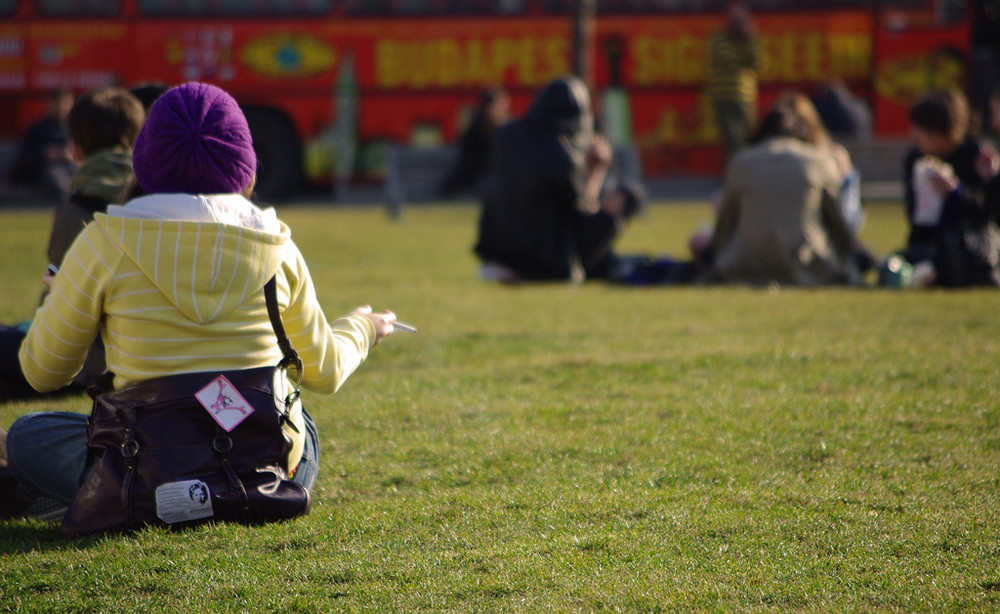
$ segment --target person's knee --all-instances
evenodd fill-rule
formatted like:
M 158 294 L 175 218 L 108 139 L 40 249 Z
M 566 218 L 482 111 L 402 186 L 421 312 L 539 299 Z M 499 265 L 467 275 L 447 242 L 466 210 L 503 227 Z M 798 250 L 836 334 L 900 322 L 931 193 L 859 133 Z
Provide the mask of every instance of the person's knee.
M 16 466 L 24 462 L 26 454 L 30 454 L 31 450 L 38 448 L 35 444 L 39 438 L 44 437 L 45 425 L 45 413 L 33 413 L 24 415 L 16 419 L 8 430 L 6 443 L 8 460 L 9 464 L 16 473 Z

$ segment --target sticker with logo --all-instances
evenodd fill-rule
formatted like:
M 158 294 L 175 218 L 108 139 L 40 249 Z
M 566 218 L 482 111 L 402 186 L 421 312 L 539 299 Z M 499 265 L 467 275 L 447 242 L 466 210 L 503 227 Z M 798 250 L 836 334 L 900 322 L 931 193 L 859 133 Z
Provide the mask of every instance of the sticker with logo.
M 220 426 L 228 432 L 230 432 L 251 415 L 255 410 L 224 375 L 220 375 L 194 395 L 198 400 Z
M 210 490 L 207 484 L 199 480 L 188 480 L 163 484 L 155 490 L 155 499 L 157 516 L 166 523 L 171 524 L 190 521 L 212 517 L 214 513 Z

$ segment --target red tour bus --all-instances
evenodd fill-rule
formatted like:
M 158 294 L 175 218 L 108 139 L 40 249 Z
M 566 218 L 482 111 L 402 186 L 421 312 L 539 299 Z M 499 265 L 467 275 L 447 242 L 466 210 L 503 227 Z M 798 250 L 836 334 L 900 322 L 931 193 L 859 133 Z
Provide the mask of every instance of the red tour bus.
M 0 0 L 0 140 L 16 140 L 43 112 L 45 95 L 54 88 L 69 88 L 78 93 L 98 86 L 200 80 L 224 86 L 245 107 L 260 157 L 259 191 L 270 200 L 288 195 L 303 181 L 329 183 L 341 154 L 354 180 L 379 180 L 386 142 L 433 146 L 455 140 L 480 89 L 499 86 L 510 91 L 515 114 L 525 110 L 534 92 L 551 78 L 571 72 L 573 0 Z M 832 80 L 843 81 L 872 107 L 876 134 L 886 136 L 906 133 L 906 109 L 916 96 L 934 86 L 965 86 L 971 24 L 960 0 L 750 0 L 762 47 L 760 74 L 762 108 L 779 92 L 794 87 L 811 94 Z M 723 0 L 598 0 L 593 62 L 595 101 L 611 100 L 620 139 L 639 149 L 645 176 L 718 173 L 723 158 L 703 93 L 706 38 L 720 25 Z

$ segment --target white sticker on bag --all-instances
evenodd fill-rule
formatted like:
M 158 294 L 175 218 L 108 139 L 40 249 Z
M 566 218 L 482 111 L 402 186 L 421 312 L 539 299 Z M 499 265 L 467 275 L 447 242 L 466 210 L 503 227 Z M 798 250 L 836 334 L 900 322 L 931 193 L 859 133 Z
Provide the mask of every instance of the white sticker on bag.
M 163 484 L 156 489 L 155 494 L 156 512 L 158 517 L 166 523 L 171 524 L 196 520 L 210 517 L 214 515 L 210 491 L 208 485 L 199 480 L 188 480 Z
M 222 428 L 230 432 L 253 413 L 254 409 L 223 374 L 219 376 L 198 392 L 195 396 L 203 406 Z

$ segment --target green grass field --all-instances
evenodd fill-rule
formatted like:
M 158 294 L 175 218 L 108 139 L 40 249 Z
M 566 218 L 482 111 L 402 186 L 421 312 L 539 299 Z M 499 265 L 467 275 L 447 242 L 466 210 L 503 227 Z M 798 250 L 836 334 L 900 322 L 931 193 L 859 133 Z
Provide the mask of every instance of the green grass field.
M 472 254 L 476 211 L 470 207 L 411 208 L 395 223 L 379 208 L 294 208 L 281 211 L 308 261 L 328 317 L 364 303 L 394 310 L 421 333 L 389 337 L 336 396 L 306 395 L 306 403 L 321 428 L 323 463 L 312 513 L 304 519 L 258 528 L 216 525 L 178 533 L 151 529 L 132 536 L 63 541 L 57 526 L 25 521 L 0 523 L 0 612 L 856 612 L 983 612 L 1000 610 L 1000 294 L 991 291 L 923 292 L 870 289 L 624 288 L 600 284 L 503 287 L 476 280 Z M 45 214 L 1 211 L 0 322 L 25 318 L 38 298 L 48 220 Z M 655 206 L 626 232 L 621 251 L 682 254 L 687 235 L 711 215 L 705 204 Z M 872 208 L 864 239 L 880 253 L 903 243 L 899 205 Z M 0 425 L 27 411 L 87 408 L 84 398 L 0 406 Z

